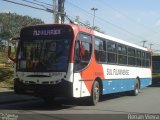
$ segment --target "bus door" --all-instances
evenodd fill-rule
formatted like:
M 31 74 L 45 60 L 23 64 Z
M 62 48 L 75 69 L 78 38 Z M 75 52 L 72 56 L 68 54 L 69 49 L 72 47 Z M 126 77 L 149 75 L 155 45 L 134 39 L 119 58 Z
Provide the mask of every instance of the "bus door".
M 79 34 L 76 41 L 75 50 L 74 68 L 74 86 L 75 88 L 73 90 L 75 89 L 77 91 L 73 91 L 76 95 L 73 96 L 81 97 L 85 96 L 89 96 L 89 92 L 88 87 L 89 84 L 92 85 L 92 81 L 94 80 L 90 79 L 93 77 L 87 72 L 89 72 L 88 70 L 89 64 L 93 64 L 89 62 L 91 62 L 92 48 L 92 44 L 91 35 L 86 34 L 82 33 L 79 33 Z

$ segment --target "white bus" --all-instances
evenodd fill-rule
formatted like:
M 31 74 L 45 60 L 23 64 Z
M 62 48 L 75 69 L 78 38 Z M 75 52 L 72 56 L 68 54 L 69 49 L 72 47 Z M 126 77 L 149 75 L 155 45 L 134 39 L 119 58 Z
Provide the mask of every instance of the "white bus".
M 86 28 L 82 26 L 71 24 L 51 24 L 47 25 L 39 25 L 26 27 L 21 30 L 17 51 L 16 57 L 14 58 L 10 56 L 11 51 L 8 52 L 9 58 L 13 60 L 16 64 L 14 84 L 14 88 L 16 93 L 23 94 L 28 94 L 41 97 L 45 100 L 51 100 L 55 97 L 59 96 L 68 97 L 78 98 L 83 97 L 88 97 L 89 103 L 96 105 L 99 100 L 100 95 L 127 91 L 131 91 L 133 95 L 137 95 L 140 89 L 145 87 L 151 84 L 151 52 L 146 48 L 103 34 Z

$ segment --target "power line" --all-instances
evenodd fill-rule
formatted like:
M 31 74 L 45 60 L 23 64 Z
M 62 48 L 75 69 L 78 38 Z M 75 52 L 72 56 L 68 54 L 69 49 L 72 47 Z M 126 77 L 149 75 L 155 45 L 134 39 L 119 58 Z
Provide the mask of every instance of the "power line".
M 144 28 L 146 30 L 147 29 L 149 31 L 153 32 L 155 35 L 157 32 L 157 36 L 160 32 L 157 31 L 149 27 L 148 27 L 145 25 L 136 21 L 136 20 L 129 16 L 124 13 L 120 12 L 118 9 L 114 8 L 110 5 L 108 3 L 107 4 L 105 0 L 105 2 L 102 0 L 101 3 L 102 1 L 105 5 L 106 6 L 107 6 L 113 10 L 127 18 L 128 20 L 132 21 L 132 22 L 137 24 L 138 26 L 138 24 Z
M 26 0 L 22 0 L 22 1 L 36 5 L 46 8 L 49 8 L 44 5 L 37 3 Z
M 146 39 L 141 36 L 135 34 L 127 30 L 126 29 L 119 26 L 110 22 L 110 21 L 104 19 L 98 16 L 95 16 L 96 18 L 104 22 L 105 23 L 107 23 L 113 26 L 114 26 L 114 27 L 126 32 L 127 33 L 135 37 L 141 38 L 142 39 Z M 90 15 L 94 15 L 90 13 L 84 9 L 72 3 L 67 1 L 67 3 L 68 3 L 75 7 L 80 9 Z
M 15 4 L 28 7 L 31 8 L 44 11 L 52 13 L 53 11 L 51 9 L 47 8 L 45 9 L 36 7 L 29 5 L 16 2 L 15 2 L 8 0 L 1 0 L 3 1 Z
M 52 4 L 47 4 L 49 3 L 42 2 L 38 0 L 34 0 L 32 1 L 36 1 L 36 2 L 44 4 L 52 7 Z
M 42 7 L 47 8 L 45 9 L 29 5 L 16 2 L 15 2 L 8 0 L 3 0 L 3 1 L 12 3 L 28 7 L 35 9 L 42 10 L 48 12 L 53 13 L 53 10 L 50 9 L 45 6 L 46 5 L 50 6 L 52 6 L 52 5 L 47 3 L 36 0 L 33 0 L 34 2 L 32 2 L 28 0 L 21 0 L 32 4 L 38 5 Z M 127 33 L 135 37 L 137 37 L 143 39 L 144 39 L 144 38 L 129 31 L 115 24 L 111 23 L 111 22 L 104 19 L 100 17 L 96 16 L 98 19 L 113 26 L 114 26 L 114 27 L 126 32 Z M 68 3 L 76 7 L 77 8 L 81 9 L 82 10 L 88 14 L 91 15 L 93 15 L 87 11 L 84 9 L 83 9 L 80 7 L 74 4 L 67 1 Z M 38 3 L 34 3 L 36 2 L 37 2 Z M 41 4 L 46 4 L 44 5 Z
M 108 21 L 103 18 L 96 16 L 99 20 L 105 22 L 103 23 L 108 23 L 109 24 L 116 28 L 118 28 L 118 29 L 123 31 L 137 38 L 145 40 L 143 39 L 147 39 L 143 37 L 134 33 L 129 31 L 124 28 L 112 23 L 113 22 Z M 67 3 L 75 7 L 76 8 L 77 8 L 83 11 L 88 14 L 93 16 L 93 15 L 84 9 L 72 3 L 67 1 Z M 130 19 L 134 24 L 135 20 L 124 14 L 123 14 L 112 7 L 112 8 L 118 12 L 120 14 L 121 14 L 129 19 Z M 150 29 L 146 28 L 148 27 L 144 25 L 144 24 L 140 25 L 144 27 L 143 28 L 147 29 L 147 30 L 156 33 L 154 32 L 158 33 L 158 32 L 154 30 L 154 31 Z M 155 44 L 153 45 L 158 45 L 156 44 Z M 138 24 L 137 21 L 136 23 Z

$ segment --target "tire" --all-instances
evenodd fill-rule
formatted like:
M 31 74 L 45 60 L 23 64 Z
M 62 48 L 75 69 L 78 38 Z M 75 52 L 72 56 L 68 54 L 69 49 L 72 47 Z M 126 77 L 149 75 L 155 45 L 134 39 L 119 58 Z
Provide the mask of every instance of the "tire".
M 94 105 L 94 106 L 99 102 L 100 94 L 100 86 L 98 82 L 99 81 L 95 81 L 92 87 L 91 97 L 89 99 L 89 105 Z
M 140 84 L 138 79 L 136 79 L 134 89 L 131 94 L 134 96 L 137 96 L 140 90 Z

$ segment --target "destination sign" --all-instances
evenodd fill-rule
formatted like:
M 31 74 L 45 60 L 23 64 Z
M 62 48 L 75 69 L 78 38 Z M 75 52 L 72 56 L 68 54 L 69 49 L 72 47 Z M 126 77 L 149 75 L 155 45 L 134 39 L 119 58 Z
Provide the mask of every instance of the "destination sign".
M 20 36 L 22 41 L 27 41 L 38 40 L 42 39 L 40 40 L 44 39 L 42 40 L 50 39 L 54 40 L 61 39 L 71 39 L 69 40 L 73 39 L 74 36 L 72 35 L 74 34 L 72 28 L 69 26 L 60 26 L 48 25 L 45 25 L 41 26 L 33 26 L 27 27 L 22 29 L 21 32 Z
M 48 30 L 34 30 L 33 32 L 33 36 L 42 36 L 55 35 L 60 35 L 61 34 L 61 30 L 59 29 L 52 29 Z

